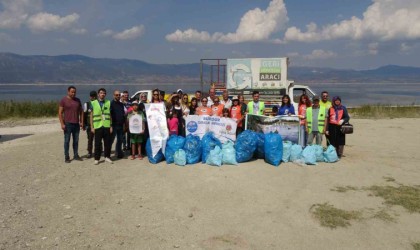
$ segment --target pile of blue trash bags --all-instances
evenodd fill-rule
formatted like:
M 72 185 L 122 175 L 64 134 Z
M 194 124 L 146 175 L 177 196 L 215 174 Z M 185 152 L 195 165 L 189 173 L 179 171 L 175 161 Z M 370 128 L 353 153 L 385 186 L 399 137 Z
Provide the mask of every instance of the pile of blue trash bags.
M 190 134 L 186 137 L 172 135 L 167 141 L 164 155 L 161 150 L 153 157 L 150 139 L 146 142 L 146 151 L 150 163 L 155 164 L 165 160 L 167 164 L 175 164 L 179 166 L 184 166 L 188 164 L 195 164 L 201 162 L 212 166 L 231 165 L 238 165 L 238 163 L 247 162 L 253 159 L 263 159 L 268 163 L 274 166 L 278 166 L 283 162 L 293 162 L 310 165 L 315 165 L 319 162 L 325 162 L 332 163 L 338 161 L 338 157 L 335 148 L 331 145 L 324 150 L 322 146 L 318 145 L 309 145 L 304 148 L 297 144 L 293 144 L 289 141 L 283 141 L 281 135 L 274 133 L 263 134 L 255 132 L 251 130 L 246 130 L 237 137 L 236 143 L 229 141 L 223 143 L 211 132 L 206 133 L 201 140 L 197 135 Z

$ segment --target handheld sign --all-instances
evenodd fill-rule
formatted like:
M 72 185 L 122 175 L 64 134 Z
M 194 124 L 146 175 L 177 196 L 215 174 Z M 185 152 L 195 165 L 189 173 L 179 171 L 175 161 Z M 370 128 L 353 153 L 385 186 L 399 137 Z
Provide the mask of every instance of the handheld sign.
M 137 134 L 139 134 L 143 132 L 143 126 L 142 128 L 143 123 L 142 116 L 138 114 L 134 114 L 136 115 L 131 116 L 129 120 L 129 127 L 130 133 Z

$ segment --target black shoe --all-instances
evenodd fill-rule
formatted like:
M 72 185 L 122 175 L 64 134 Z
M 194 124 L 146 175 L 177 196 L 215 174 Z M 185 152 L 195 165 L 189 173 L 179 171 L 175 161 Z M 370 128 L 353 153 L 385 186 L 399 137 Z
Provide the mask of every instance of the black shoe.
M 90 153 L 87 155 L 87 159 L 88 157 L 89 159 L 93 157 L 92 153 Z
M 124 158 L 124 155 L 118 155 L 117 158 L 120 159 Z
M 75 155 L 77 156 L 74 156 L 74 160 L 81 161 L 83 161 L 81 157 L 79 155 Z
M 70 163 L 72 161 L 68 158 L 66 158 L 65 161 L 65 163 Z

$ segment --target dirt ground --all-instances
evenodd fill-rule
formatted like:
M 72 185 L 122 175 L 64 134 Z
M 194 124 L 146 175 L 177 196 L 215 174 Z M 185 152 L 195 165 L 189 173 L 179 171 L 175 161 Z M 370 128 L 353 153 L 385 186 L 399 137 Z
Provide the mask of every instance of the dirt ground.
M 396 217 L 395 223 L 372 219 L 351 222 L 349 227 L 332 229 L 321 226 L 310 212 L 311 205 L 327 202 L 340 209 L 377 209 L 383 207 L 384 200 L 379 197 L 370 196 L 365 192 L 349 192 L 343 193 L 332 191 L 335 187 L 348 185 L 358 187 L 389 184 L 384 177 L 393 177 L 397 182 L 407 185 L 420 185 L 420 154 L 418 149 L 420 140 L 420 119 L 351 120 L 355 127 L 355 134 L 347 136 L 346 157 L 334 164 L 320 163 L 316 166 L 303 166 L 293 163 L 283 163 L 277 168 L 258 160 L 234 166 L 213 167 L 202 164 L 180 167 L 163 163 L 153 165 L 144 160 L 120 159 L 112 165 L 102 162 L 98 165 L 93 165 L 93 159 L 85 159 L 81 162 L 64 163 L 63 136 L 57 119 L 38 119 L 25 126 L 20 122 L 2 122 L 0 130 L 0 249 L 221 249 L 412 249 L 412 243 L 420 241 L 420 214 L 408 212 L 400 206 L 393 206 L 389 208 Z M 81 132 L 79 150 L 83 157 L 86 153 L 86 134 Z

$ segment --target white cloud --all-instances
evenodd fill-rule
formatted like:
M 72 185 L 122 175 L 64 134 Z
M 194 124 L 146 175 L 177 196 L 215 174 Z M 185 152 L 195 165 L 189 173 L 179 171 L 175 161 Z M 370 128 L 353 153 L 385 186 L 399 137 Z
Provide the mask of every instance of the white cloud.
M 121 32 L 113 34 L 112 36 L 114 39 L 121 40 L 130 40 L 135 39 L 139 37 L 144 34 L 145 29 L 143 25 L 138 25 L 140 26 L 135 26 L 129 29 L 127 29 Z
M 81 28 L 74 28 L 70 30 L 71 33 L 79 35 L 83 35 L 88 33 L 87 29 Z
M 307 30 L 303 32 L 298 27 L 292 27 L 288 28 L 285 34 L 285 41 L 291 41 L 312 42 L 345 38 L 357 40 L 365 38 L 378 39 L 384 41 L 396 39 L 416 39 L 420 38 L 420 5 L 418 0 L 373 0 L 373 4 L 369 6 L 363 14 L 363 18 L 353 17 L 335 24 L 328 25 L 319 29 L 316 24 L 312 23 L 307 26 Z
M 26 20 L 30 14 L 40 10 L 42 5 L 42 0 L 0 0 L 0 5 L 2 6 L 0 14 L 0 28 L 5 29 L 16 29 L 20 27 Z
M 312 60 L 325 59 L 332 58 L 337 56 L 337 54 L 331 51 L 326 51 L 319 49 L 315 49 L 317 50 L 313 50 L 311 54 L 305 55 L 302 57 L 305 59 Z
M 301 55 L 297 52 L 290 52 L 286 54 L 288 58 L 289 57 L 291 58 L 295 57 L 299 57 Z
M 34 15 L 28 18 L 27 23 L 28 28 L 33 32 L 36 33 L 52 31 L 59 30 L 66 30 L 72 27 L 79 19 L 79 15 L 76 13 L 71 14 L 64 17 L 59 17 L 61 16 L 43 12 Z
M 400 47 L 400 51 L 402 52 L 406 52 L 410 50 L 411 50 L 412 46 L 409 45 L 405 43 L 401 43 Z
M 283 28 L 288 21 L 287 11 L 283 0 L 272 0 L 266 10 L 262 10 L 257 8 L 250 10 L 242 16 L 238 27 L 234 33 L 230 33 L 224 34 L 220 32 L 216 32 L 211 35 L 206 31 L 200 31 L 193 29 L 188 29 L 184 31 L 177 30 L 173 33 L 166 35 L 166 39 L 171 42 L 196 43 L 216 42 L 225 43 L 237 43 L 255 41 L 261 41 L 268 40 L 272 34 Z
M 121 32 L 116 32 L 110 29 L 105 30 L 97 34 L 97 36 L 104 37 L 112 37 L 117 40 L 128 40 L 135 39 L 143 35 L 145 31 L 144 25 L 139 25 L 125 30 Z
M 202 43 L 211 42 L 215 41 L 213 39 L 208 32 L 203 31 L 201 32 L 194 29 L 190 29 L 183 31 L 182 31 L 178 29 L 173 33 L 166 35 L 165 39 L 171 42 L 194 43 Z

